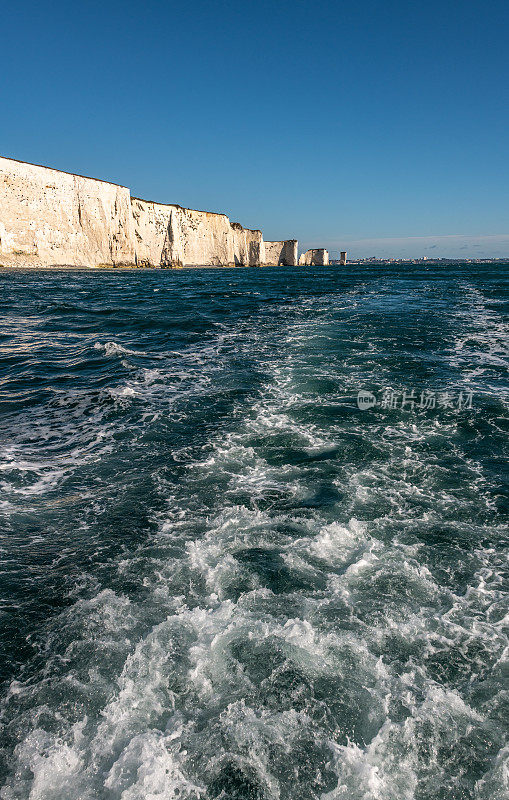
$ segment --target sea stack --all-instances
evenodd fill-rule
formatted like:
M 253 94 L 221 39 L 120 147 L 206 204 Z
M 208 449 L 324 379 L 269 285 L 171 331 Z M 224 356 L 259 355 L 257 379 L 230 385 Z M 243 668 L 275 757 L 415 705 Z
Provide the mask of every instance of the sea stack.
M 299 265 L 304 266 L 323 266 L 329 264 L 329 254 L 327 250 L 322 248 L 311 249 L 302 254 L 299 259 Z

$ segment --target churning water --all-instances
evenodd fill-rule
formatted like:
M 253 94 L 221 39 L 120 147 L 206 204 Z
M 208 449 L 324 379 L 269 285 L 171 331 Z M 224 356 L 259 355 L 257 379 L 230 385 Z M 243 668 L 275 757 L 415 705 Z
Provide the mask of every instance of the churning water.
M 450 267 L 356 268 L 0 273 L 2 321 L 0 331 L 2 421 L 0 435 L 2 753 L 2 800 L 461 800 L 500 800 L 508 796 L 507 568 L 508 282 L 500 265 Z M 358 390 L 373 392 L 379 402 L 365 411 L 356 407 Z

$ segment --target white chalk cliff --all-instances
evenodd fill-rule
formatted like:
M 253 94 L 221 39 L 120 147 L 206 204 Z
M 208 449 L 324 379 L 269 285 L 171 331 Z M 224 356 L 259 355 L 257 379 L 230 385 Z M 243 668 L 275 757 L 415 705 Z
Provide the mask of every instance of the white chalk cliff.
M 298 240 L 288 240 L 286 241 L 269 241 L 265 242 L 265 256 L 267 265 L 285 265 L 298 263 Z
M 75 175 L 44 167 L 0 157 L 0 266 L 141 266 L 167 267 L 193 265 L 214 266 L 244 265 L 257 266 L 273 264 L 297 265 L 297 241 L 264 242 L 261 231 L 246 229 L 223 214 L 198 211 L 132 198 L 128 188 L 99 180 Z
M 327 250 L 322 248 L 308 250 L 300 256 L 298 263 L 302 266 L 323 266 L 329 264 L 329 254 Z

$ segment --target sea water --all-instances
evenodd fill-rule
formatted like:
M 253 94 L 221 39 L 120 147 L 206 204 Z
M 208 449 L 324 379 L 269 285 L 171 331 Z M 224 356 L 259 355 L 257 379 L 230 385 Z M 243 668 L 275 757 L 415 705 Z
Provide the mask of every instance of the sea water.
M 0 272 L 1 328 L 0 535 L 2 799 L 8 800 L 501 800 L 508 797 L 507 439 L 509 282 L 506 264 L 438 266 L 404 266 L 240 269 Z M 359 409 L 358 392 L 370 393 L 375 402 Z

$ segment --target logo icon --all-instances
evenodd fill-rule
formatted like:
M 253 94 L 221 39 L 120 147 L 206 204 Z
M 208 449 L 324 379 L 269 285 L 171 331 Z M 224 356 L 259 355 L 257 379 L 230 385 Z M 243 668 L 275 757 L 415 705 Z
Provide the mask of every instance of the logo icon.
M 357 402 L 358 408 L 362 410 L 366 410 L 376 405 L 376 398 L 374 394 L 368 391 L 364 390 L 359 390 L 357 396 Z

